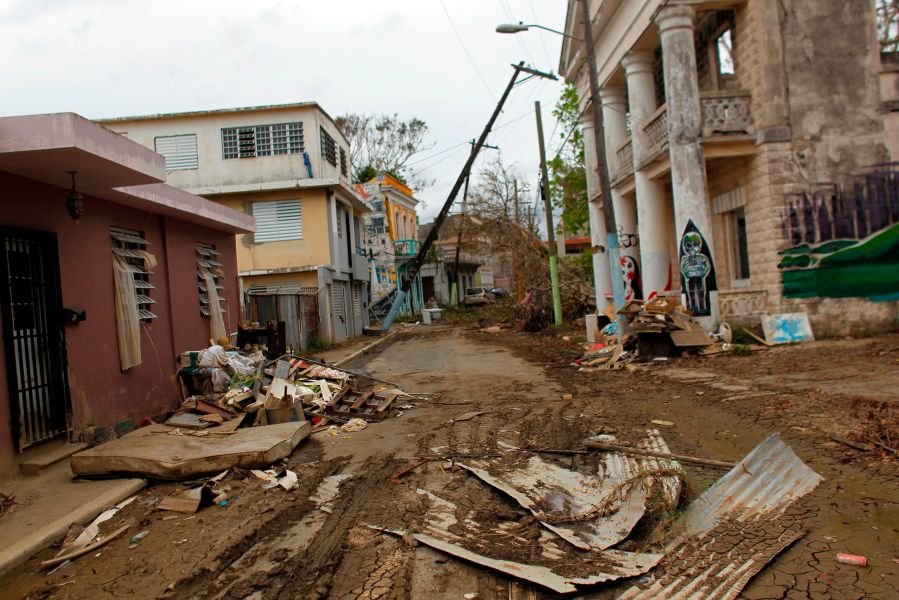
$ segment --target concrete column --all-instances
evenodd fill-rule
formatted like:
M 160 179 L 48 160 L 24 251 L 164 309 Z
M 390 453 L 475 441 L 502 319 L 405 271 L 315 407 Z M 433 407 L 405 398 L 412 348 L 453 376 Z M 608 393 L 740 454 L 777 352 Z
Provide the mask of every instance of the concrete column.
M 636 207 L 633 198 L 624 197 L 612 188 L 612 200 L 617 228 L 625 286 L 625 300 L 627 301 L 642 295 L 640 291 L 639 274 L 640 270 L 639 263 Z M 605 132 L 606 160 L 611 177 L 618 171 L 617 149 L 627 138 L 627 105 L 625 100 L 626 86 L 606 86 L 600 92 Z M 629 273 L 633 273 L 633 278 L 629 277 Z
M 717 283 L 712 253 L 711 220 L 704 157 L 701 141 L 701 109 L 694 41 L 694 8 L 684 5 L 673 5 L 662 9 L 656 19 L 661 35 L 667 105 L 669 147 L 676 230 L 678 237 L 678 264 L 685 304 L 710 328 L 717 318 Z
M 594 140 L 594 130 L 592 119 L 585 115 L 581 120 L 581 127 L 584 139 L 586 180 L 588 203 L 591 244 L 596 304 L 600 312 L 613 302 L 609 260 L 605 247 L 607 243 L 607 233 L 600 195 L 600 186 Z
M 644 298 L 670 290 L 670 241 L 673 224 L 668 222 L 666 206 L 667 202 L 664 183 L 650 178 L 646 170 L 638 168 L 649 158 L 650 142 L 643 128 L 657 108 L 656 91 L 652 68 L 654 53 L 647 51 L 632 51 L 623 59 L 622 65 L 625 69 L 627 81 L 629 105 L 632 123 L 632 140 L 638 224 L 640 263 Z

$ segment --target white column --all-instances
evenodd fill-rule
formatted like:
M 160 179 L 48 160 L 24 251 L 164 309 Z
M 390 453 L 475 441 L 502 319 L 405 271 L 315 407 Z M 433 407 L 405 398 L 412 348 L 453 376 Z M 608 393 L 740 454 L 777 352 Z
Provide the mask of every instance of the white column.
M 618 169 L 617 149 L 627 138 L 627 107 L 625 98 L 626 86 L 608 86 L 601 89 L 600 93 L 603 115 L 605 136 L 606 159 L 611 177 Z M 613 188 L 611 194 L 616 223 L 623 269 L 625 273 L 632 271 L 639 274 L 639 258 L 637 244 L 636 206 L 632 198 L 624 197 Z M 635 298 L 635 287 L 625 275 L 625 301 Z M 625 265 L 625 261 L 632 264 Z
M 703 150 L 701 144 L 701 109 L 694 41 L 694 8 L 683 5 L 674 5 L 663 9 L 656 18 L 661 34 L 666 95 L 671 173 L 676 229 L 678 237 L 678 263 L 685 303 L 709 328 L 717 318 L 717 282 L 712 254 L 711 219 Z
M 648 298 L 654 293 L 658 294 L 670 289 L 670 251 L 669 247 L 670 231 L 673 226 L 667 219 L 665 186 L 663 182 L 650 178 L 646 170 L 639 167 L 649 158 L 651 143 L 643 129 L 649 118 L 657 109 L 656 91 L 652 68 L 654 53 L 647 51 L 632 51 L 621 61 L 626 73 L 629 105 L 632 123 L 632 141 L 639 238 L 640 242 L 640 264 L 644 298 Z
M 586 180 L 588 203 L 591 244 L 596 304 L 598 309 L 601 313 L 608 305 L 613 304 L 609 259 L 606 251 L 607 233 L 600 194 L 600 186 L 595 149 L 593 122 L 586 113 L 580 120 L 584 140 Z

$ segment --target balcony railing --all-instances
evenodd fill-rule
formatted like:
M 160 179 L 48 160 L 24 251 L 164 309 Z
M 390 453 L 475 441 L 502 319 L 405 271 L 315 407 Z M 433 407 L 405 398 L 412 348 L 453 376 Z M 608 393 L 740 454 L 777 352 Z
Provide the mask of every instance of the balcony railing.
M 648 143 L 647 152 L 647 156 L 652 156 L 663 149 L 666 145 L 668 141 L 668 122 L 667 105 L 661 105 L 649 118 L 643 128 Z
M 419 240 L 396 240 L 394 243 L 394 251 L 397 258 L 409 257 L 416 256 L 420 249 L 421 244 Z
M 622 178 L 633 172 L 633 152 L 632 137 L 628 136 L 624 143 L 618 147 L 616 151 L 617 161 L 617 167 L 614 179 Z
M 732 91 L 702 92 L 701 103 L 703 136 L 707 137 L 718 134 L 727 135 L 751 134 L 752 130 L 752 121 L 750 109 L 751 96 L 748 92 Z

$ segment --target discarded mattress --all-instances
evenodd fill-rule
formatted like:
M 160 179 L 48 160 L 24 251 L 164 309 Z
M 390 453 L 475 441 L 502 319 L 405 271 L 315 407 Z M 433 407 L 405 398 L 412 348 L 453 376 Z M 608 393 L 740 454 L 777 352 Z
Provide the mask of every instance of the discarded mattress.
M 639 576 L 655 566 L 663 557 L 659 554 L 635 553 L 617 550 L 598 552 L 581 551 L 573 548 L 554 533 L 542 529 L 539 540 L 528 539 L 522 524 L 512 521 L 488 524 L 482 524 L 473 519 L 470 511 L 461 522 L 456 518 L 458 506 L 420 488 L 417 493 L 427 496 L 431 501 L 422 532 L 413 534 L 417 541 L 443 552 L 545 587 L 559 593 L 576 592 L 578 585 L 593 585 L 622 578 Z M 528 562 L 503 558 L 503 556 L 529 556 Z M 535 547 L 540 549 L 538 555 L 533 555 Z
M 234 467 L 249 469 L 265 467 L 277 460 L 287 457 L 300 442 L 310 434 L 312 425 L 307 421 L 303 421 L 239 429 L 228 435 L 189 435 L 164 425 L 153 425 L 138 429 L 118 439 L 73 455 L 70 460 L 72 471 L 78 476 L 135 475 L 162 480 L 182 480 L 219 472 Z
M 633 586 L 618 598 L 632 600 L 695 598 L 729 600 L 736 598 L 751 578 L 779 553 L 804 535 L 803 518 L 807 511 L 797 501 L 815 488 L 823 478 L 805 464 L 775 433 L 767 438 L 738 464 L 689 506 L 675 525 L 682 527 L 682 533 L 668 544 L 665 550 L 666 560 L 654 573 L 655 581 L 646 586 Z

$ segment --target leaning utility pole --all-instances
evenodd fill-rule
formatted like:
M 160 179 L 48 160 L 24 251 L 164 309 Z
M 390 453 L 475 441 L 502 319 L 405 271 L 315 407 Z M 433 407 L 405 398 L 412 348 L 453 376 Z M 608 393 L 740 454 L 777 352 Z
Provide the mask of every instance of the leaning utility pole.
M 600 102 L 599 90 L 596 73 L 596 61 L 592 33 L 592 26 L 588 0 L 581 0 L 583 11 L 584 37 L 583 42 L 587 50 L 587 58 L 585 66 L 588 72 L 591 112 L 595 133 L 594 137 L 596 157 L 602 197 L 602 204 L 607 236 L 607 249 L 610 265 L 610 272 L 614 302 L 616 311 L 623 307 L 625 296 L 616 219 L 612 202 L 610 181 L 606 156 L 604 122 Z M 617 317 L 619 346 L 623 339 L 627 323 L 625 316 L 619 314 Z
M 543 197 L 546 215 L 547 233 L 548 240 L 552 297 L 553 301 L 554 321 L 557 326 L 563 323 L 562 314 L 557 251 L 554 232 L 553 213 L 552 211 L 546 160 L 541 111 L 540 101 L 535 101 L 535 105 L 541 174 L 541 193 Z
M 492 114 L 475 145 L 459 176 L 453 186 L 443 206 L 434 221 L 434 225 L 422 244 L 418 253 L 411 263 L 406 277 L 398 287 L 395 299 L 385 320 L 379 329 L 366 329 L 365 333 L 375 335 L 383 332 L 390 328 L 412 285 L 425 261 L 428 251 L 437 237 L 440 227 L 446 218 L 457 195 L 470 171 L 479 151 L 483 146 L 511 91 L 515 84 L 519 74 L 523 72 L 531 75 L 557 80 L 556 76 L 525 67 L 523 61 L 513 66 L 514 72 Z

